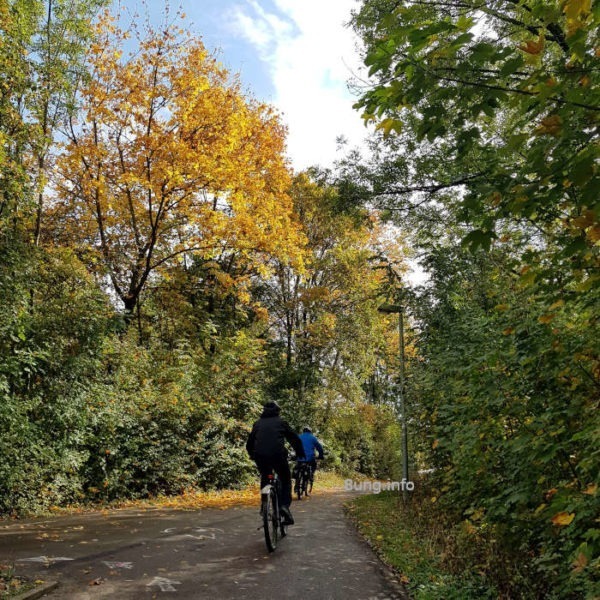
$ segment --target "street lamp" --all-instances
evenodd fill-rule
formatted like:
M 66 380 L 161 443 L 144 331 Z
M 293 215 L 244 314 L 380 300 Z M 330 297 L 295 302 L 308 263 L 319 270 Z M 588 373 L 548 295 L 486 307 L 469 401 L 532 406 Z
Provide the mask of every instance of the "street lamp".
M 402 430 L 402 446 L 403 456 L 402 467 L 404 498 L 406 501 L 406 485 L 409 480 L 408 465 L 408 450 L 407 427 L 407 420 L 405 408 L 405 362 L 404 339 L 403 314 L 403 308 L 401 304 L 391 304 L 387 303 L 378 307 L 378 311 L 383 313 L 399 315 L 399 339 L 400 361 L 400 386 L 399 390 Z

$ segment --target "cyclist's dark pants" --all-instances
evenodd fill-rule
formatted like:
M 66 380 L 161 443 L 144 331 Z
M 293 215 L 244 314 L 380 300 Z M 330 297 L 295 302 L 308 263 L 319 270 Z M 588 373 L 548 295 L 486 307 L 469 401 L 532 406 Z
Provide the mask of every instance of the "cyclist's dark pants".
M 282 506 L 289 506 L 292 500 L 291 489 L 291 475 L 288 463 L 286 457 L 278 456 L 273 456 L 263 457 L 256 455 L 255 461 L 261 475 L 261 490 L 268 482 L 268 476 L 274 469 L 277 474 L 281 483 L 281 502 Z

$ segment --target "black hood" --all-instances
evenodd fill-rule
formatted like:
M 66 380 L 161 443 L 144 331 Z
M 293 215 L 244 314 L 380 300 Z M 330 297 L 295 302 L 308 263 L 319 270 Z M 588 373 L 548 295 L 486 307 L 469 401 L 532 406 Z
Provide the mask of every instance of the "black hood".
M 260 418 L 266 418 L 278 416 L 280 413 L 280 408 L 277 404 L 273 402 L 268 402 L 270 403 L 265 404 Z

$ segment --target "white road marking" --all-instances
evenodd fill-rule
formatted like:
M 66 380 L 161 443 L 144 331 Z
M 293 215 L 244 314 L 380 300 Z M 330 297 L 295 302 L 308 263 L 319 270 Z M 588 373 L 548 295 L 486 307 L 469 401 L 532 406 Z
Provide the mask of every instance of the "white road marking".
M 133 569 L 133 563 L 131 562 L 119 562 L 103 561 L 103 564 L 112 569 L 116 569 L 120 568 L 125 569 L 129 569 L 129 570 Z
M 175 592 L 177 591 L 174 585 L 181 585 L 180 581 L 171 580 L 163 577 L 155 577 L 146 587 L 158 586 L 162 592 Z
M 69 561 L 75 560 L 73 558 L 65 557 L 56 557 L 38 556 L 36 557 L 27 558 L 21 559 L 17 559 L 16 563 L 17 562 L 38 562 L 40 563 L 51 564 L 56 562 Z

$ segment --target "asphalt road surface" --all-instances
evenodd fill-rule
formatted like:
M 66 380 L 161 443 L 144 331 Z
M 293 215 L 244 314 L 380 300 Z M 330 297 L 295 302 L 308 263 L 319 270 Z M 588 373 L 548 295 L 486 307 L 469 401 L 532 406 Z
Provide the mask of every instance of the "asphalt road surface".
M 47 597 L 65 600 L 85 600 L 100 599 L 131 600 L 159 598 L 200 599 L 253 599 L 380 600 L 405 598 L 400 587 L 344 516 L 341 505 L 352 496 L 342 491 L 314 496 L 291 505 L 296 523 L 271 555 L 267 552 L 257 506 L 187 511 L 166 509 L 116 510 L 23 521 L 0 521 L 0 564 L 15 564 L 17 574 L 46 581 L 58 581 L 60 586 Z

